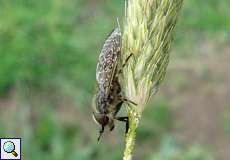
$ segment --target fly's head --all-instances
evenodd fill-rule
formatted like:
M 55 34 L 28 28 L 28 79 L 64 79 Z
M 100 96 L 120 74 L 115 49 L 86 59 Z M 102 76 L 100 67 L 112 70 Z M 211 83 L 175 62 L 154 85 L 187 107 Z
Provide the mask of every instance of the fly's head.
M 99 125 L 106 126 L 109 122 L 109 117 L 105 114 L 104 114 L 93 112 L 93 118 L 95 122 Z
M 96 100 L 96 104 L 95 111 L 93 113 L 93 118 L 97 124 L 105 126 L 109 123 L 109 117 L 107 115 L 108 102 L 106 94 L 103 93 L 105 92 L 100 91 L 97 93 Z

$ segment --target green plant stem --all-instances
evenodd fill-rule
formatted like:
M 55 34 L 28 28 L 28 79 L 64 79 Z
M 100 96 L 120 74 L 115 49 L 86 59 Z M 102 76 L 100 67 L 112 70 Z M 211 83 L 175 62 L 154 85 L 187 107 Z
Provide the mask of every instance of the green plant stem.
M 129 131 L 126 136 L 126 147 L 124 152 L 124 156 L 123 160 L 130 160 L 132 159 L 131 154 L 133 149 L 135 145 L 136 131 L 137 128 L 139 123 L 140 117 L 140 115 L 137 111 L 136 112 L 134 108 L 129 108 L 128 115 L 130 124 L 129 125 Z

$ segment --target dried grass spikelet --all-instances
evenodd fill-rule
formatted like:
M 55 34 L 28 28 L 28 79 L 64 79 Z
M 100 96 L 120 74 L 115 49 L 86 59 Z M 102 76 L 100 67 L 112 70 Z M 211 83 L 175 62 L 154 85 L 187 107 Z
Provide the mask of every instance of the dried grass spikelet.
M 141 114 L 146 104 L 153 93 L 158 87 L 164 78 L 169 60 L 169 50 L 172 38 L 172 34 L 175 26 L 178 15 L 182 5 L 183 0 L 128 0 L 127 3 L 124 30 L 122 40 L 122 60 L 124 60 L 131 54 L 135 55 L 133 59 L 129 61 L 123 71 L 122 87 L 126 97 L 138 104 L 137 106 L 128 107 L 128 114 L 130 122 L 130 128 L 126 138 L 126 148 L 124 154 L 124 160 L 130 160 L 135 141 L 136 128 L 137 128 Z

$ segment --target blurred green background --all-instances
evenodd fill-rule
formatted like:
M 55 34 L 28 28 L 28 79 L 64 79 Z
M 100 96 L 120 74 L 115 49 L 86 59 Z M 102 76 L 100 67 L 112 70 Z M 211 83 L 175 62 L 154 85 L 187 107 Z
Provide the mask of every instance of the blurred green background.
M 121 159 L 124 146 L 124 125 L 118 122 L 114 132 L 106 131 L 99 143 L 97 142 L 98 130 L 97 126 L 91 119 L 91 104 L 96 85 L 95 76 L 95 69 L 99 53 L 106 36 L 116 25 L 116 17 L 123 18 L 124 12 L 124 0 L 0 0 L 0 137 L 22 137 L 23 160 L 109 160 L 116 160 Z M 134 160 L 142 159 L 147 160 L 230 160 L 230 76 L 229 72 L 230 64 L 230 4 L 228 0 L 185 0 L 181 15 L 177 24 L 175 37 L 172 45 L 170 62 L 167 74 L 158 94 L 154 96 L 144 112 L 137 136 L 136 147 L 134 153 Z M 121 114 L 125 114 L 124 110 Z

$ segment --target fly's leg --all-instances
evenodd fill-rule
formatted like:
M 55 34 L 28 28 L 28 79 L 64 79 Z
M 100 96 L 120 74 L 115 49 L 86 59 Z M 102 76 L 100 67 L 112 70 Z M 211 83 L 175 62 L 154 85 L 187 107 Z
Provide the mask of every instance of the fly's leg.
M 123 103 L 123 101 L 122 101 L 116 105 L 116 110 L 113 114 L 114 118 L 116 116 L 120 109 Z
M 123 101 L 122 101 L 116 105 L 116 110 L 113 114 L 113 118 L 114 117 L 116 116 L 120 109 L 123 103 Z M 110 124 L 109 123 L 110 131 L 112 131 L 115 127 L 115 126 L 113 122 Z M 116 118 L 114 118 L 114 119 L 115 119 Z
M 134 102 L 130 100 L 125 97 L 121 97 L 121 99 L 122 101 L 127 103 L 128 104 L 132 104 L 136 106 L 137 106 L 137 103 Z
M 125 103 L 125 100 L 122 100 L 116 107 L 117 110 L 116 111 L 114 114 L 114 119 L 115 119 L 119 121 L 125 122 L 126 124 L 126 128 L 125 133 L 128 133 L 129 127 L 129 118 L 127 116 L 123 117 L 116 117 L 116 115 L 120 109 L 124 101 Z
M 99 141 L 101 137 L 102 133 L 103 135 L 104 130 L 104 126 L 102 124 L 101 126 L 101 130 L 100 128 L 98 139 L 97 140 Z
M 125 122 L 126 124 L 126 128 L 125 133 L 128 133 L 129 127 L 129 118 L 127 117 L 115 117 L 113 118 L 119 121 Z
M 116 117 L 116 116 L 119 111 L 121 107 L 124 102 L 131 103 L 134 105 L 138 105 L 137 104 L 127 99 L 127 98 L 122 97 L 120 98 L 121 102 L 116 105 L 116 110 L 113 115 L 113 118 L 119 121 L 125 122 L 126 124 L 126 128 L 125 133 L 128 133 L 129 127 L 129 118 L 127 116 L 123 117 Z M 113 128 L 111 129 L 114 129 L 114 125 Z
M 121 70 L 120 68 L 118 72 L 119 74 L 122 73 L 122 69 L 126 66 L 129 60 L 132 56 L 134 56 L 132 52 L 126 59 L 124 64 L 122 65 Z
M 110 131 L 112 131 L 115 127 L 114 123 L 113 123 L 108 127 L 110 127 Z
M 124 68 L 127 63 L 132 56 L 134 56 L 134 54 L 132 52 L 126 59 L 124 65 L 123 63 L 122 68 Z

